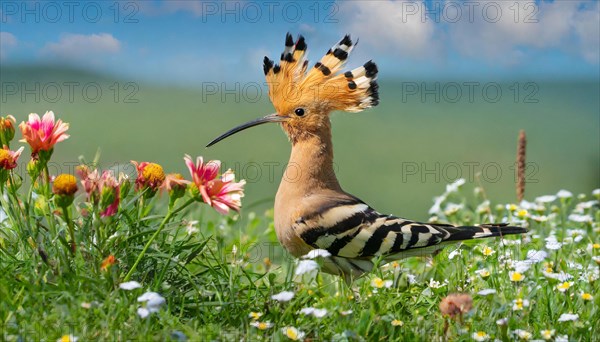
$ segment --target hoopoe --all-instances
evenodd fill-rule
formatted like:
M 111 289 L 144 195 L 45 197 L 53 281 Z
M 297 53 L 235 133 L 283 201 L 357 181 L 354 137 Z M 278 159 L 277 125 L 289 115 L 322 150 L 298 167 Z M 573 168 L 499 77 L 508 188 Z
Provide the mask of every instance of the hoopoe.
M 282 178 L 275 200 L 275 226 L 278 240 L 293 256 L 300 257 L 315 249 L 325 249 L 331 254 L 323 265 L 324 272 L 344 276 L 346 282 L 372 270 L 376 258 L 387 262 L 406 257 L 433 254 L 448 244 L 464 240 L 523 233 L 527 229 L 500 224 L 486 224 L 477 226 L 459 227 L 447 224 L 417 222 L 391 215 L 381 214 L 360 199 L 342 190 L 333 168 L 333 148 L 329 114 L 333 111 L 357 112 L 378 105 L 377 65 L 371 61 L 351 71 L 340 73 L 347 58 L 355 46 L 348 34 L 335 45 L 309 70 L 305 54 L 308 46 L 301 35 L 295 42 L 288 32 L 285 42 L 285 47 L 278 65 L 268 58 L 264 57 L 264 71 L 269 89 L 269 96 L 277 112 L 232 129 L 210 142 L 208 147 L 242 130 L 265 123 L 280 123 L 293 147 L 286 172 L 294 173 Z

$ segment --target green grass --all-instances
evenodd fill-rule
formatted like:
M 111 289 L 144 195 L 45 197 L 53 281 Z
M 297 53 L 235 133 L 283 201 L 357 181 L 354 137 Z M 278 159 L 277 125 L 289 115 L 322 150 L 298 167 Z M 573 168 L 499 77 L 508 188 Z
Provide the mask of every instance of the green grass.
M 209 219 L 206 211 L 213 211 L 197 201 L 161 228 L 166 209 L 166 197 L 152 197 L 140 203 L 142 193 L 133 191 L 122 198 L 119 211 L 114 217 L 100 218 L 98 204 L 89 203 L 84 195 L 79 195 L 70 211 L 75 224 L 76 252 L 72 254 L 66 218 L 58 213 L 55 199 L 42 184 L 36 187 L 37 199 L 26 217 L 20 216 L 18 206 L 10 189 L 2 204 L 11 217 L 0 224 L 0 316 L 3 340 L 54 340 L 68 334 L 86 340 L 287 340 L 281 328 L 294 327 L 310 340 L 414 340 L 447 338 L 463 341 L 471 340 L 473 333 L 483 331 L 493 339 L 513 340 L 518 328 L 539 339 L 542 330 L 556 330 L 556 336 L 568 335 L 571 340 L 588 340 L 600 332 L 597 325 L 600 296 L 599 264 L 600 260 L 598 193 L 555 199 L 551 203 L 535 205 L 527 211 L 506 205 L 480 206 L 481 197 L 474 201 L 466 199 L 464 186 L 457 192 L 447 192 L 437 218 L 457 224 L 504 220 L 529 226 L 530 232 L 525 236 L 503 240 L 472 241 L 447 249 L 433 258 L 417 257 L 386 265 L 355 281 L 350 289 L 337 277 L 319 273 L 295 275 L 296 261 L 283 252 L 274 235 L 272 212 L 252 213 Z M 440 313 L 439 302 L 455 291 L 473 296 L 473 308 L 460 317 L 450 318 Z M 145 319 L 138 316 L 137 309 L 144 306 L 136 299 L 148 290 L 158 292 L 167 302 Z M 531 250 L 548 252 L 547 256 L 522 272 L 524 280 L 511 282 L 510 272 L 516 271 L 514 261 L 531 259 Z M 563 293 L 556 287 L 562 283 L 543 272 L 569 274 L 572 286 Z M 280 302 L 270 297 L 282 291 L 293 291 L 294 297 L 290 302 Z M 299 313 L 303 308 L 326 309 L 325 316 L 319 318 Z M 128 277 L 141 283 L 141 288 L 128 291 L 119 287 Z M 553 235 L 562 245 L 557 251 L 548 247 L 545 239 Z M 186 225 L 191 219 L 198 220 L 199 232 L 187 234 Z M 112 254 L 117 262 L 106 270 L 101 269 L 102 260 Z M 578 314 L 577 321 L 558 322 L 560 316 L 567 313 Z M 521 311 L 512 309 L 517 298 L 530 301 Z M 263 331 L 252 326 L 253 322 L 269 323 L 273 326 Z M 450 203 L 460 203 L 464 207 L 458 211 L 449 211 Z M 476 293 L 484 289 L 494 289 L 496 293 L 484 296 Z M 589 216 L 582 223 L 572 213 Z M 478 274 L 483 268 L 490 272 L 489 278 Z M 189 198 L 189 193 L 174 206 L 179 206 Z M 256 320 L 250 317 L 253 311 L 262 315 Z M 592 295 L 591 300 L 583 300 L 582 293 Z M 506 326 L 495 322 L 505 318 Z M 137 259 L 142 262 L 132 271 Z M 484 245 L 490 249 L 484 256 Z M 431 285 L 436 280 L 441 286 Z

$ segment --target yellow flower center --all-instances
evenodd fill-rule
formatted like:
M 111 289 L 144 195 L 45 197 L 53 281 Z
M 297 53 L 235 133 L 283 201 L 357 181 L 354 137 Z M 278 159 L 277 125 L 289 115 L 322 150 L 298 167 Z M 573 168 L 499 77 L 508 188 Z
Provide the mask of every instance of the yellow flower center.
M 266 330 L 268 327 L 268 325 L 264 322 L 260 322 L 257 327 L 258 327 L 258 329 L 262 330 Z
M 509 210 L 512 211 L 518 210 L 517 209 L 518 207 L 514 204 L 510 204 L 509 206 Z
M 526 217 L 528 213 L 527 210 L 523 209 L 517 212 L 517 216 L 521 218 L 522 218 Z
M 482 278 L 486 278 L 490 276 L 490 272 L 487 270 L 483 270 L 479 272 L 479 274 Z
M 395 319 L 391 321 L 391 325 L 394 326 L 403 326 L 404 323 L 402 321 Z
M 255 312 L 251 312 L 250 315 L 251 318 L 255 320 L 259 319 L 262 315 L 262 313 Z
M 148 163 L 144 168 L 142 172 L 142 176 L 147 183 L 152 186 L 158 186 L 162 184 L 165 179 L 165 174 L 163 168 L 159 165 L 155 163 Z
M 494 252 L 494 250 L 487 246 L 484 247 L 482 252 L 484 256 L 489 256 L 493 254 Z
M 292 328 L 287 328 L 286 331 L 286 336 L 291 339 L 293 340 L 297 340 L 298 334 L 297 335 L 297 330 Z
M 53 193 L 59 195 L 73 195 L 77 190 L 77 182 L 76 178 L 72 175 L 68 174 L 61 174 L 55 178 L 53 186 Z
M 570 284 L 569 282 L 563 282 L 563 283 L 558 285 L 558 288 L 564 290 L 565 290 L 569 289 L 571 285 Z
M 523 303 L 524 305 L 523 299 L 519 298 L 515 301 L 515 306 L 517 310 L 522 310 L 523 308 Z
M 0 165 L 8 164 L 12 163 L 12 158 L 9 152 L 9 151 L 6 150 L 2 148 L 0 148 Z
M 518 272 L 514 272 L 510 277 L 510 280 L 514 282 L 518 282 L 523 280 L 523 276 L 522 274 Z
M 553 332 L 550 330 L 543 330 L 541 333 L 543 338 L 547 340 L 552 338 Z
M 377 288 L 382 288 L 384 285 L 384 281 L 380 278 L 376 278 L 372 280 L 372 285 Z
M 591 294 L 589 293 L 582 293 L 581 296 L 582 299 L 587 301 L 591 301 L 593 298 Z
M 71 342 L 71 339 L 69 335 L 63 335 L 60 339 L 61 342 Z
M 595 249 L 600 249 L 600 243 L 595 243 L 591 246 Z

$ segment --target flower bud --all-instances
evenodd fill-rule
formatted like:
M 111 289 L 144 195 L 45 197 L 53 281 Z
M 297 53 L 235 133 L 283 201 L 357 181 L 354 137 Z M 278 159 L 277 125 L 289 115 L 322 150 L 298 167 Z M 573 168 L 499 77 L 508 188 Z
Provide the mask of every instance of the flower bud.
M 14 138 L 15 132 L 14 124 L 16 123 L 15 118 L 10 115 L 4 117 L 0 117 L 0 146 L 4 146 L 4 145 L 8 146 L 10 142 Z
M 168 174 L 165 179 L 163 184 L 163 188 L 167 190 L 169 194 L 170 198 L 170 203 L 174 203 L 178 199 L 184 196 L 186 188 L 188 183 L 181 174 Z
M 108 186 L 102 189 L 100 202 L 100 206 L 101 208 L 105 208 L 107 207 L 115 201 L 116 197 L 116 189 Z
M 37 160 L 33 159 L 27 164 L 27 170 L 28 174 L 32 180 L 34 180 L 39 176 L 40 170 L 39 163 Z
M 121 172 L 119 175 L 119 180 L 118 180 L 120 187 L 120 198 L 122 199 L 126 198 L 129 193 L 131 189 L 131 184 L 133 184 L 129 181 L 129 177 L 125 174 Z
M 188 187 L 188 191 L 191 197 L 195 199 L 197 201 L 203 201 L 202 198 L 202 196 L 200 191 L 195 183 L 191 183 Z

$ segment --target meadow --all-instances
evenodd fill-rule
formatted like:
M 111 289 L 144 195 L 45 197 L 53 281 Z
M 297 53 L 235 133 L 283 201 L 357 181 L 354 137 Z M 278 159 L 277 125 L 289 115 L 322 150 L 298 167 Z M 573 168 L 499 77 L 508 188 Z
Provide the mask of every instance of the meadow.
M 422 83 L 381 80 L 382 106 L 359 115 L 336 113 L 333 118 L 337 170 L 341 184 L 379 210 L 411 218 L 466 224 L 503 221 L 526 226 L 531 230 L 525 236 L 470 242 L 450 247 L 433 257 L 417 257 L 388 264 L 347 286 L 342 280 L 319 272 L 320 258 L 296 260 L 285 254 L 276 239 L 273 226 L 272 200 L 290 149 L 278 127 L 260 127 L 205 150 L 204 145 L 227 128 L 272 111 L 267 99 L 251 103 L 189 89 L 135 83 L 139 90 L 126 103 L 122 95 L 132 89 L 124 82 L 91 74 L 14 69 L 2 72 L 3 88 L 7 82 L 98 82 L 107 95 L 94 102 L 80 98 L 51 102 L 30 100 L 3 90 L 1 115 L 14 114 L 17 126 L 31 112 L 53 110 L 57 118 L 69 123 L 68 137 L 30 163 L 31 146 L 24 149 L 14 168 L 2 164 L 2 219 L 0 223 L 0 316 L 3 340 L 176 340 L 332 340 L 336 341 L 391 340 L 592 340 L 599 335 L 600 223 L 598 170 L 598 84 L 537 82 L 536 103 L 527 103 L 521 93 L 516 101 L 508 83 L 499 85 L 508 95 L 495 102 L 481 98 L 453 103 L 442 95 L 440 101 L 407 94 Z M 246 179 L 241 212 L 235 213 L 235 199 L 228 197 L 228 213 L 219 213 L 199 191 L 199 183 L 182 184 L 167 176 L 171 188 L 162 190 L 165 174 L 181 173 L 188 182 L 194 179 L 183 160 L 184 154 L 222 160 L 221 173 L 232 167 L 237 180 Z M 527 130 L 528 183 L 524 202 L 515 200 L 514 164 L 518 129 Z M 115 171 L 88 189 L 94 168 Z M 9 149 L 17 151 L 22 135 L 18 127 Z M 110 87 L 116 82 L 120 91 L 117 101 Z M 73 178 L 50 179 L 61 174 L 78 174 Z M 89 166 L 85 173 L 74 167 L 84 162 Z M 434 196 L 442 197 L 431 211 Z M 98 148 L 102 149 L 98 161 L 93 164 Z M 129 160 L 152 163 L 132 165 Z

